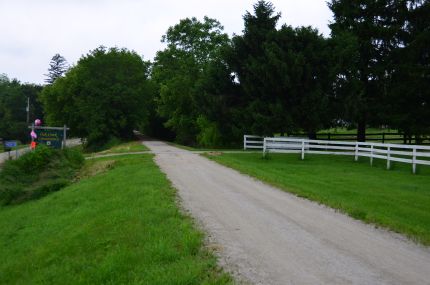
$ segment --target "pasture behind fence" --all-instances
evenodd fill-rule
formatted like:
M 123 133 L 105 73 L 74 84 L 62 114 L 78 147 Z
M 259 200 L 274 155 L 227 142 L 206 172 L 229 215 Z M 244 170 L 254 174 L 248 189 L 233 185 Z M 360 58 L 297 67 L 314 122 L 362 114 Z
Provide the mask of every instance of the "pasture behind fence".
M 399 132 L 381 132 L 377 133 L 366 133 L 365 140 L 367 142 L 395 143 L 396 144 L 409 144 L 430 145 L 430 136 L 428 135 L 420 136 L 418 137 L 414 135 L 409 136 L 403 133 Z M 325 132 L 323 133 L 316 133 L 314 140 L 345 141 L 358 141 L 357 133 L 337 133 Z M 308 137 L 308 134 L 302 133 L 293 133 L 288 135 L 288 137 Z

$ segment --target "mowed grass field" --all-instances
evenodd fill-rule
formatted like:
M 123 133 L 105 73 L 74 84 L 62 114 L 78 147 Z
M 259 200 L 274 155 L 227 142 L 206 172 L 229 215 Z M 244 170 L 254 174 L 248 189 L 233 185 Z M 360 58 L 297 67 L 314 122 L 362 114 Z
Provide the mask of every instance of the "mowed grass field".
M 144 145 L 143 145 L 141 141 L 130 141 L 132 142 L 123 143 L 113 147 L 107 150 L 100 152 L 96 154 L 104 154 L 121 153 L 134 152 L 149 151 L 149 149 Z
M 153 162 L 151 155 L 131 155 L 112 158 L 95 159 L 87 162 L 80 177 L 87 177 L 72 185 L 41 199 L 13 206 L 0 207 L 0 284 L 227 284 L 233 281 L 217 267 L 215 258 L 211 253 L 204 249 L 202 233 L 196 229 L 191 219 L 180 212 L 176 203 L 176 194 L 166 178 Z
M 394 163 L 392 170 L 385 170 L 386 162 L 381 160 L 375 160 L 373 168 L 369 164 L 368 159 L 363 158 L 358 162 L 354 162 L 352 156 L 307 155 L 303 162 L 297 154 L 270 154 L 269 159 L 263 159 L 261 154 L 235 154 L 225 153 L 218 156 L 205 155 L 211 159 L 229 167 L 233 168 L 284 190 L 342 211 L 355 218 L 384 227 L 403 234 L 426 245 L 430 245 L 430 167 L 419 166 L 417 175 L 411 174 L 411 164 Z

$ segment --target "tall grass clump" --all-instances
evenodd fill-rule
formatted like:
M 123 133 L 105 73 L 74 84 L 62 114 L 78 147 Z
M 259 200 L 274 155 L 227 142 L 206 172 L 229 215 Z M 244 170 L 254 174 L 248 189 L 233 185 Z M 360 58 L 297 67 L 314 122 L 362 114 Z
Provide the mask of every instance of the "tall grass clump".
M 41 145 L 35 150 L 26 154 L 15 160 L 10 160 L 5 163 L 0 171 L 0 204 L 14 204 L 41 197 L 51 192 L 57 191 L 67 185 L 71 182 L 77 170 L 83 165 L 84 159 L 80 151 L 76 149 L 71 149 L 57 150 Z

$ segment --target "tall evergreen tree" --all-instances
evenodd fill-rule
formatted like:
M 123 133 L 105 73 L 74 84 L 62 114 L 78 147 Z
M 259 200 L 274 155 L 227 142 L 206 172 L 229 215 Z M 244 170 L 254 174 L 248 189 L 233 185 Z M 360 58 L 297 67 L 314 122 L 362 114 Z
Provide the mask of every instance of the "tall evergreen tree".
M 398 39 L 401 45 L 395 52 L 392 58 L 392 74 L 390 89 L 391 112 L 390 113 L 394 126 L 405 132 L 407 137 L 414 135 L 419 139 L 423 134 L 430 134 L 430 125 L 428 121 L 430 114 L 430 19 L 430 1 L 422 0 L 409 0 L 405 3 L 407 8 L 403 10 L 404 19 L 404 23 L 399 30 Z
M 46 77 L 45 82 L 49 84 L 53 84 L 56 79 L 61 77 L 65 74 L 69 67 L 67 62 L 65 58 L 59 54 L 55 54 L 52 58 L 50 62 L 48 70 L 48 74 L 45 74 Z
M 275 40 L 277 31 L 276 26 L 281 16 L 280 14 L 275 12 L 274 6 L 270 2 L 260 1 L 254 5 L 254 13 L 247 12 L 244 16 L 244 28 L 243 35 L 233 37 L 233 42 L 232 49 L 228 57 L 228 61 L 236 76 L 244 92 L 245 100 L 240 120 L 242 123 L 245 132 L 263 135 L 270 135 L 277 131 L 283 131 L 282 126 L 288 126 L 291 120 L 287 112 L 283 112 L 283 108 L 281 100 L 276 93 L 271 79 L 274 78 L 274 73 L 267 69 L 270 61 L 267 57 L 266 48 L 268 45 L 272 50 L 276 50 L 277 45 Z
M 328 113 L 328 95 L 330 87 L 327 57 L 327 41 L 315 30 L 309 27 L 304 27 L 295 29 L 285 25 L 278 31 L 276 26 L 281 14 L 276 13 L 272 4 L 265 1 L 259 1 L 254 6 L 254 14 L 247 12 L 244 17 L 245 29 L 243 35 L 234 37 L 232 50 L 229 61 L 245 93 L 246 103 L 244 107 L 242 120 L 246 132 L 263 135 L 272 135 L 276 133 L 289 133 L 300 130 L 306 131 L 311 136 L 327 122 L 329 118 L 323 115 Z
M 337 95 L 343 97 L 343 103 L 347 119 L 357 122 L 357 136 L 359 141 L 365 141 L 366 124 L 376 123 L 382 120 L 376 115 L 384 109 L 384 96 L 386 96 L 387 60 L 390 54 L 397 44 L 395 40 L 396 32 L 395 25 L 398 18 L 395 13 L 397 9 L 401 8 L 404 1 L 378 0 L 359 0 L 355 1 L 343 0 L 333 0 L 328 4 L 334 15 L 334 22 L 330 25 L 333 39 L 342 46 L 344 50 L 337 50 L 337 54 L 345 57 L 340 60 L 339 71 L 337 75 Z

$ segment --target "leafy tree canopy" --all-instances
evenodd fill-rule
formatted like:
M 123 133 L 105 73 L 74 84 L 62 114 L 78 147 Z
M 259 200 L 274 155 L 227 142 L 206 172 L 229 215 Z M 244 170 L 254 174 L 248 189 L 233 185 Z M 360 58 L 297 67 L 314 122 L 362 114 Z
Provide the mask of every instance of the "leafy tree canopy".
M 199 123 L 207 121 L 201 105 L 203 97 L 207 95 L 203 90 L 202 80 L 206 79 L 211 65 L 220 61 L 222 49 L 228 44 L 229 40 L 220 23 L 214 19 L 204 17 L 203 22 L 193 18 L 182 19 L 177 25 L 170 27 L 161 40 L 168 44 L 166 49 L 157 53 L 153 70 L 153 77 L 160 87 L 160 93 L 157 101 L 159 115 L 166 119 L 166 126 L 175 132 L 177 141 L 182 143 L 195 144 L 199 129 Z M 198 121 L 199 116 L 205 118 Z
M 147 109 L 145 103 L 151 95 L 151 89 L 148 84 L 149 63 L 143 61 L 141 57 L 134 52 L 124 49 L 99 47 L 80 59 L 77 64 L 68 71 L 65 77 L 59 78 L 51 85 L 45 87 L 41 95 L 47 119 L 50 124 L 57 125 L 67 124 L 75 135 L 85 139 L 88 147 L 97 148 L 113 138 L 126 138 L 131 136 L 134 129 L 140 124 L 146 120 Z
M 0 138 L 7 139 L 15 139 L 25 142 L 29 140 L 29 138 L 26 107 L 28 98 L 30 100 L 29 119 L 33 120 L 37 118 L 43 119 L 41 115 L 41 106 L 37 99 L 37 97 L 42 88 L 41 86 L 33 84 L 24 84 L 15 79 L 11 80 L 5 75 L 0 75 Z

